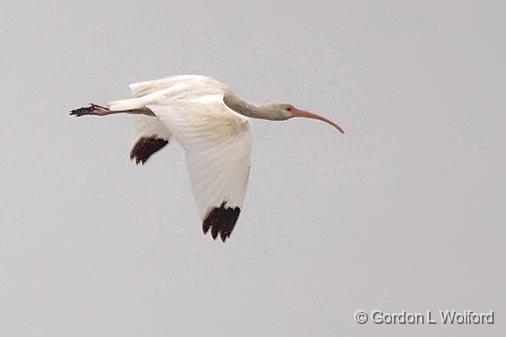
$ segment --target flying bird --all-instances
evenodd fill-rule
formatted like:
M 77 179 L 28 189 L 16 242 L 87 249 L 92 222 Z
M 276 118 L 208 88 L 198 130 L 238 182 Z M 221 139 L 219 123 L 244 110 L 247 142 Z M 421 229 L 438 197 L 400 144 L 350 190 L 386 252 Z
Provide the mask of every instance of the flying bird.
M 230 237 L 239 216 L 245 196 L 250 169 L 251 132 L 249 118 L 255 118 L 274 121 L 282 121 L 297 117 L 320 120 L 330 125 L 343 134 L 343 129 L 337 124 L 322 116 L 299 109 L 290 104 L 282 103 L 275 103 L 257 106 L 240 99 L 224 84 L 210 77 L 195 75 L 180 75 L 161 79 L 130 84 L 130 90 L 133 98 L 111 101 L 105 106 L 94 104 L 71 111 L 71 115 L 79 117 L 87 115 L 102 116 L 121 113 L 142 115 L 144 122 L 141 134 L 130 152 L 130 158 L 138 164 L 144 164 L 153 154 L 166 146 L 173 138 L 184 148 L 194 196 L 201 219 L 204 235 L 210 231 L 214 240 L 219 235 L 223 242 Z

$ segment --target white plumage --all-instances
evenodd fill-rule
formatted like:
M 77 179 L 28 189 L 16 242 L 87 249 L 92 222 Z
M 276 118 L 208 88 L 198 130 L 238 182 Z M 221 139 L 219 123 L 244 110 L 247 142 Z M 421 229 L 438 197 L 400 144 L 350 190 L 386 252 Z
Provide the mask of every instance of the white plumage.
M 248 119 L 227 107 L 223 102 L 223 97 L 230 90 L 222 83 L 206 76 L 183 75 L 157 80 L 130 84 L 131 94 L 137 98 L 113 101 L 108 104 L 110 110 L 117 111 L 138 109 L 146 107 L 154 113 L 156 118 L 142 116 L 143 124 L 140 133 L 141 137 L 155 135 L 168 141 L 173 136 L 184 148 L 193 191 L 200 217 L 204 220 L 213 208 L 219 207 L 224 203 L 224 208 L 241 209 L 244 201 L 250 169 L 251 134 Z
M 251 137 L 249 117 L 278 121 L 298 117 L 316 119 L 331 125 L 342 133 L 344 132 L 338 125 L 322 116 L 296 108 L 290 104 L 278 103 L 256 106 L 240 99 L 232 93 L 226 85 L 210 77 L 194 75 L 183 75 L 130 84 L 130 88 L 133 98 L 112 101 L 105 107 L 93 104 L 89 107 L 73 110 L 71 114 L 77 116 L 90 115 L 103 116 L 116 113 L 130 113 L 142 116 L 138 134 L 139 138 L 132 149 L 131 156 L 138 163 L 145 163 L 150 156 L 168 144 L 173 137 L 184 149 L 193 192 L 200 215 L 204 233 L 210 230 L 214 239 L 219 235 L 224 242 L 229 237 L 239 216 L 244 201 L 250 169 L 250 159 Z
M 204 219 L 212 208 L 219 207 L 224 201 L 227 207 L 241 208 L 243 203 L 250 169 L 250 158 L 251 136 L 249 123 L 244 117 L 232 112 L 223 103 L 223 97 L 219 95 L 212 95 L 188 100 L 180 101 L 169 106 L 148 104 L 148 108 L 152 110 L 160 120 L 168 126 L 174 136 L 185 150 L 187 162 L 192 184 L 192 190 L 196 200 L 200 215 Z

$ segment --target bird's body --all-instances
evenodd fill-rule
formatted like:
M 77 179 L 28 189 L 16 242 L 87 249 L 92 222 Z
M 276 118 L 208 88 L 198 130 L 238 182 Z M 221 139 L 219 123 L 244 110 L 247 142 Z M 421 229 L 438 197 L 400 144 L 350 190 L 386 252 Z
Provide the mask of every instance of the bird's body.
M 109 102 L 108 107 L 93 105 L 72 111 L 72 115 L 106 115 L 118 113 L 146 114 L 144 128 L 140 131 L 141 135 L 132 149 L 131 156 L 137 163 L 143 163 L 154 153 L 161 149 L 175 138 L 185 151 L 192 189 L 203 224 L 204 233 L 210 230 L 214 239 L 219 235 L 224 242 L 230 236 L 239 215 L 244 200 L 250 168 L 251 135 L 249 117 L 277 120 L 282 120 L 294 117 L 303 117 L 323 120 L 342 131 L 337 125 L 320 116 L 305 112 L 287 104 L 275 104 L 258 107 L 237 98 L 226 85 L 210 77 L 194 75 L 180 75 L 157 80 L 131 84 L 130 88 L 133 98 Z

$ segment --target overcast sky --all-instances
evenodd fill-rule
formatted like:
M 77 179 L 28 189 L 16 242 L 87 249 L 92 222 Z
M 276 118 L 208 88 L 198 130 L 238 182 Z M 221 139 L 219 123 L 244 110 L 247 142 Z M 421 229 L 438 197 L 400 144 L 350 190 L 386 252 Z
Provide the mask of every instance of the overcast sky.
M 220 1 L 18 1 L 0 4 L 0 88 L 2 103 L 0 118 L 0 337 L 181 336 L 506 336 L 506 277 L 504 263 L 506 252 L 505 107 L 504 103 L 506 7 L 503 1 L 309 1 L 302 4 L 252 1 L 248 4 Z M 348 132 L 343 136 L 325 124 L 307 120 L 280 122 L 253 121 L 252 170 L 245 204 L 236 228 L 226 244 L 204 236 L 191 192 L 183 151 L 175 142 L 153 157 L 143 168 L 128 161 L 135 125 L 129 116 L 73 119 L 67 115 L 72 108 L 129 96 L 128 83 L 179 74 L 206 74 L 226 82 L 240 97 L 256 103 L 283 101 L 337 120 Z M 496 311 L 494 326 L 391 326 L 355 323 L 353 316 L 356 309 L 419 312 L 445 310 Z

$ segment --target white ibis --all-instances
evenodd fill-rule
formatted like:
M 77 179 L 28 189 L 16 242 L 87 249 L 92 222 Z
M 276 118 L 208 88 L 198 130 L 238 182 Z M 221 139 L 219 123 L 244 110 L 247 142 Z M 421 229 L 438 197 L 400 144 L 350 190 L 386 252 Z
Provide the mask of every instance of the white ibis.
M 147 116 L 144 131 L 133 147 L 130 156 L 137 164 L 146 162 L 150 156 L 168 144 L 173 136 L 185 150 L 192 189 L 200 215 L 204 234 L 210 230 L 214 240 L 219 235 L 224 243 L 229 238 L 239 216 L 244 199 L 250 170 L 250 156 L 251 136 L 249 118 L 256 118 L 275 121 L 281 121 L 296 117 L 316 119 L 331 125 L 340 132 L 345 133 L 340 126 L 324 117 L 316 114 L 298 109 L 289 104 L 277 103 L 256 106 L 240 99 L 224 84 L 210 77 L 193 75 L 182 75 L 155 80 L 131 84 L 130 88 L 133 98 L 113 101 L 105 107 L 94 104 L 71 111 L 71 115 L 80 116 L 89 115 L 102 116 L 119 113 L 139 114 Z

